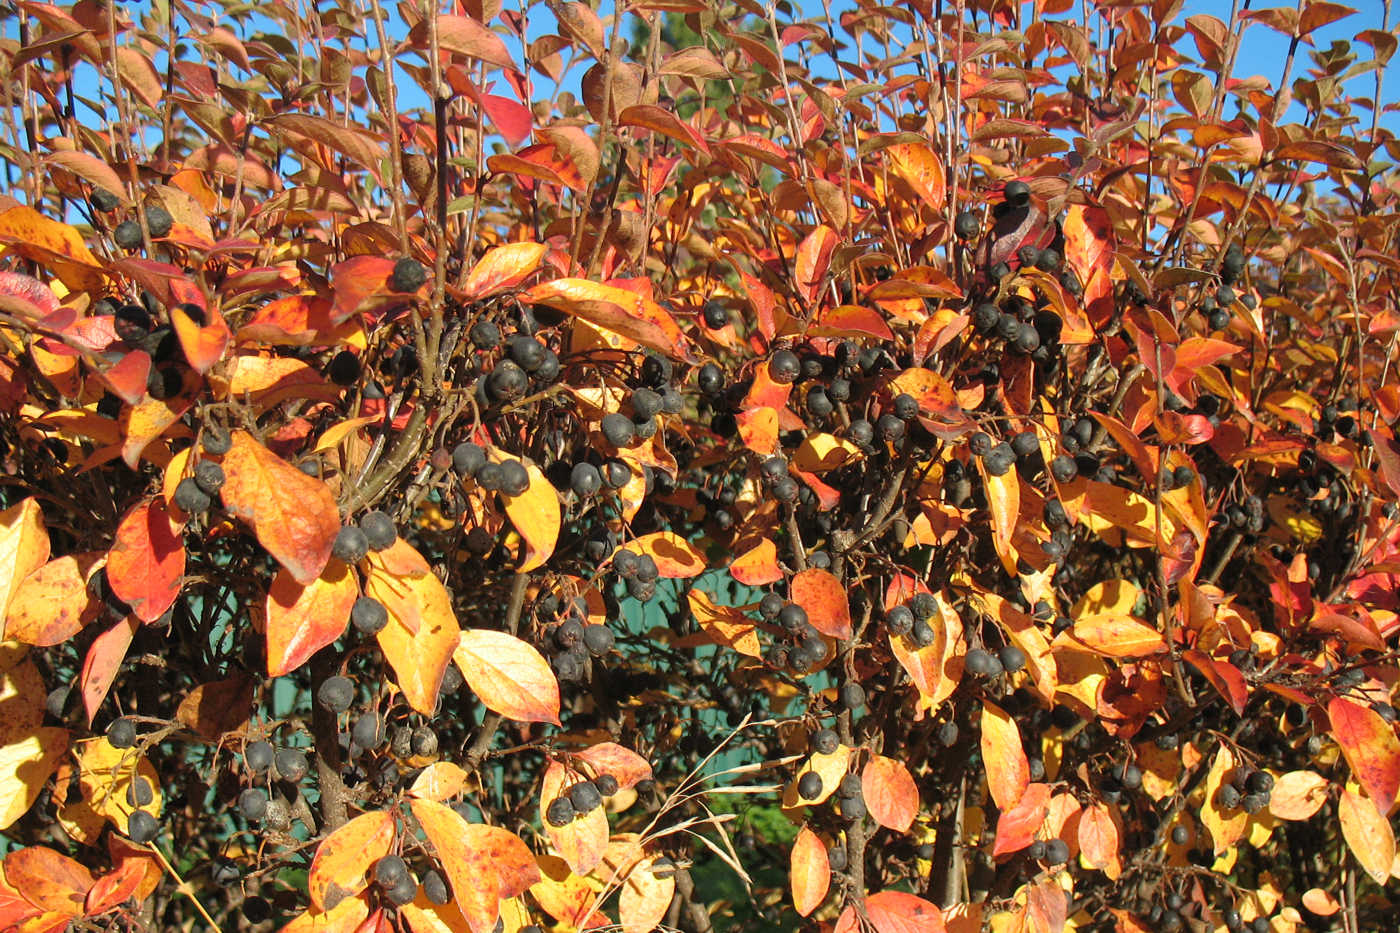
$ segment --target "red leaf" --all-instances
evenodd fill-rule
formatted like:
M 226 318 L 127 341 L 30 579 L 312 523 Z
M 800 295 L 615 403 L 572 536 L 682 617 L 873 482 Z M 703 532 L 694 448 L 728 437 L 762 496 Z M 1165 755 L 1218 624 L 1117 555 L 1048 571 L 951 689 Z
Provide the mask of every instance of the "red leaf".
M 870 927 L 880 933 L 945 933 L 946 929 L 942 911 L 929 901 L 911 894 L 895 891 L 883 891 L 865 898 L 865 909 L 870 921 Z M 849 907 L 837 922 L 835 933 L 851 933 L 866 928 L 859 924 L 854 907 Z
M 1382 814 L 1387 814 L 1394 803 L 1400 787 L 1400 743 L 1392 726 L 1374 710 L 1341 697 L 1333 697 L 1327 708 L 1333 736 L 1340 746 L 1356 779 Z
M 125 658 L 135 633 L 139 620 L 133 615 L 128 615 L 94 640 L 85 657 L 80 677 L 81 692 L 88 723 L 92 723 L 95 713 L 108 693 Z
M 831 637 L 844 640 L 852 637 L 851 619 L 845 589 L 833 575 L 823 569 L 811 568 L 795 575 L 790 583 L 789 598 L 806 611 L 810 623 L 820 632 Z
M 113 592 L 130 605 L 134 615 L 144 622 L 154 622 L 171 606 L 179 593 L 185 566 L 185 553 L 182 538 L 174 529 L 164 498 L 156 497 L 133 508 L 119 525 L 107 565 L 107 576 Z
M 1240 672 L 1231 664 L 1218 662 L 1196 649 L 1187 649 L 1182 655 L 1184 660 L 1196 667 L 1227 701 L 1238 715 L 1243 715 L 1244 706 L 1248 698 L 1248 688 Z

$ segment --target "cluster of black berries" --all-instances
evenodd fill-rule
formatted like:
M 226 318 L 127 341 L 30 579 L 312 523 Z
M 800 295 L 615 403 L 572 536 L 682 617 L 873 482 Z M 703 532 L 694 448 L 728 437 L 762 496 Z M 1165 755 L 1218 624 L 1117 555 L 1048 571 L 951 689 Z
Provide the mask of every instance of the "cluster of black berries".
M 613 569 L 625 586 L 629 596 L 643 602 L 650 601 L 655 595 L 660 570 L 651 555 L 623 549 L 616 552 L 613 558 Z
M 138 249 L 142 246 L 143 237 L 140 220 L 134 218 L 128 218 L 119 222 L 112 230 L 113 242 L 122 249 L 130 251 Z M 144 209 L 143 213 L 147 228 L 153 238 L 161 238 L 169 235 L 173 227 L 173 217 L 164 206 L 153 204 Z M 98 211 L 105 214 L 114 213 L 121 205 L 118 195 L 104 189 L 95 189 L 90 199 L 90 204 Z
M 758 608 L 760 616 L 764 621 L 779 628 L 783 634 L 766 655 L 768 663 L 777 669 L 786 669 L 800 676 L 812 670 L 827 657 L 827 644 L 820 632 L 810 623 L 808 614 L 802 606 L 787 601 L 777 594 L 769 592 L 761 599 Z
M 472 480 L 483 490 L 503 493 L 509 496 L 520 496 L 528 490 L 530 483 L 529 471 L 522 462 L 516 459 L 508 458 L 498 463 L 487 461 L 485 449 L 473 442 L 463 442 L 455 447 L 452 452 L 453 467 L 464 480 Z
M 619 786 L 617 779 L 611 775 L 603 774 L 591 780 L 583 780 L 570 785 L 565 792 L 556 797 L 546 808 L 545 819 L 550 826 L 561 828 L 597 809 L 603 805 L 604 798 L 610 797 L 617 793 Z
M 264 740 L 255 740 L 246 745 L 244 751 L 244 767 L 254 780 L 263 780 L 269 777 L 291 784 L 297 784 L 308 774 L 310 766 L 306 751 L 293 747 L 276 747 Z M 291 808 L 282 796 L 270 797 L 267 790 L 259 786 L 251 786 L 242 790 L 237 800 L 237 810 L 248 822 L 261 824 L 274 831 L 285 832 L 291 828 Z
M 402 906 L 414 902 L 419 887 L 405 859 L 395 853 L 380 858 L 375 864 L 373 874 L 375 884 L 387 902 L 394 906 Z M 444 905 L 450 902 L 451 897 L 447 884 L 438 870 L 434 867 L 422 875 L 421 884 L 425 897 L 433 904 Z
M 1017 646 L 1008 644 L 1000 647 L 994 653 L 983 648 L 974 648 L 969 650 L 965 658 L 965 670 L 972 675 L 985 678 L 995 677 L 1003 673 L 1014 673 L 1024 668 L 1027 659 L 1023 651 Z
M 936 639 L 936 633 L 930 621 L 938 611 L 936 599 L 930 593 L 916 593 L 907 602 L 890 607 L 884 614 L 884 626 L 890 637 L 905 638 L 913 648 L 923 648 L 932 645 Z
M 1229 327 L 1232 317 L 1230 309 L 1237 301 L 1246 308 L 1251 310 L 1258 304 L 1255 296 L 1248 292 L 1241 294 L 1232 287 L 1244 272 L 1246 263 L 1242 248 L 1238 242 L 1232 242 L 1222 257 L 1219 272 L 1220 284 L 1212 293 L 1201 298 L 1197 308 L 1204 315 L 1211 330 L 1222 331 Z
M 485 375 L 476 382 L 477 401 L 484 409 L 516 401 L 526 396 L 531 390 L 540 391 L 553 384 L 560 376 L 561 366 L 558 354 L 530 333 L 518 332 L 505 338 L 498 323 L 482 318 L 469 329 L 468 338 L 478 352 L 476 364 Z M 504 343 L 505 354 L 497 353 Z M 528 319 L 522 314 L 522 324 Z
M 1239 808 L 1252 815 L 1267 807 L 1274 784 L 1274 777 L 1264 770 L 1251 771 L 1239 767 L 1234 773 L 1231 781 L 1221 785 L 1217 792 L 1216 802 L 1225 811 Z
M 547 637 L 554 651 L 550 659 L 551 666 L 559 680 L 566 682 L 582 681 L 587 671 L 589 658 L 604 658 L 612 651 L 616 639 L 607 624 L 587 623 L 580 607 L 574 607 L 574 613 L 553 627 Z

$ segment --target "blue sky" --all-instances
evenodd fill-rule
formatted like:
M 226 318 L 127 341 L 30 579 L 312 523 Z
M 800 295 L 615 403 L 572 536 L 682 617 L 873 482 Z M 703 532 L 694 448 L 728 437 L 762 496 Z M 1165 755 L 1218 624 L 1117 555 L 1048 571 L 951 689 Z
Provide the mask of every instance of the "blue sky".
M 1353 42 L 1353 52 L 1363 58 L 1370 55 L 1370 47 L 1352 40 L 1361 29 L 1382 29 L 1382 4 L 1376 0 L 1355 0 L 1359 12 L 1319 30 L 1311 36 L 1312 44 L 1301 44 L 1290 76 L 1295 79 L 1313 67 L 1309 53 L 1315 48 L 1327 48 L 1334 41 Z M 1244 33 L 1244 41 L 1237 59 L 1235 77 L 1262 75 L 1272 86 L 1279 81 L 1289 43 L 1288 38 L 1259 23 L 1251 23 Z M 1381 124 L 1400 135 L 1400 76 L 1386 76 L 1381 99 L 1394 108 L 1381 116 Z M 406 110 L 427 106 L 427 99 L 402 71 L 399 76 L 400 108 Z M 1176 23 L 1195 13 L 1207 13 L 1222 18 L 1229 15 L 1228 4 L 1206 0 L 1188 0 Z M 1374 75 L 1368 74 L 1352 78 L 1346 85 L 1348 94 L 1369 97 L 1375 93 Z M 553 16 L 538 16 L 528 26 L 529 37 L 533 38 L 553 28 Z M 85 68 L 77 83 L 79 96 L 92 96 L 94 73 Z M 16 20 L 8 16 L 0 24 L 0 35 L 18 39 Z M 548 84 L 536 73 L 531 75 L 536 95 L 549 92 Z M 847 0 L 834 0 L 833 15 L 853 7 Z M 820 7 L 816 0 L 799 0 L 814 15 L 820 15 Z M 1295 103 L 1289 114 L 1290 121 L 1304 118 L 1303 108 Z M 147 0 L 126 5 L 125 9 L 133 15 L 147 4 Z M 1188 38 L 1179 47 L 1188 54 L 1194 54 L 1194 45 Z M 1363 132 L 1370 124 L 1369 114 L 1361 114 Z M 605 13 L 611 10 L 612 0 L 600 0 Z M 509 91 L 498 81 L 495 92 L 509 95 Z M 577 69 L 566 84 L 575 83 L 582 69 Z M 257 23 L 258 28 L 268 28 L 273 25 L 265 20 Z M 822 58 L 815 63 L 818 70 L 830 60 Z M 519 54 L 519 46 L 508 41 L 513 53 Z M 386 4 L 392 16 L 397 5 Z

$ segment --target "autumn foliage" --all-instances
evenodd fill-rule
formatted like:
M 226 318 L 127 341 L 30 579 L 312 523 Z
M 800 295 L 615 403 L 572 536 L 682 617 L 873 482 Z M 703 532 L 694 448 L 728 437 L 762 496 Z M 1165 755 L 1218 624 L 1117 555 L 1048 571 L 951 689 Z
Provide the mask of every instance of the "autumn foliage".
M 1397 35 L 1384 20 L 1329 2 L 1189 15 L 1179 0 L 859 3 L 843 10 L 691 0 L 624 3 L 154 4 L 16 2 L 4 12 L 0 319 L 0 931 L 183 930 L 468 933 L 592 930 L 1205 931 L 1394 928 L 1400 607 L 1399 177 L 1377 99 Z M 1282 60 L 1241 62 L 1242 36 L 1281 36 Z M 1354 43 L 1313 44 L 1316 30 L 1353 24 Z

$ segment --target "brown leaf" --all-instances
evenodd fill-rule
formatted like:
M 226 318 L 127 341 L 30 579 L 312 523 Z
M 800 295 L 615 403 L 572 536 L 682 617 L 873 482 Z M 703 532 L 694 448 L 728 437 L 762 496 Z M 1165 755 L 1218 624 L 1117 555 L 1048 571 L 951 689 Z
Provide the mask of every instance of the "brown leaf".
M 185 696 L 176 711 L 176 719 L 210 741 L 216 741 L 225 734 L 237 731 L 247 723 L 254 710 L 254 681 L 249 675 L 239 672 L 227 678 L 198 685 Z

